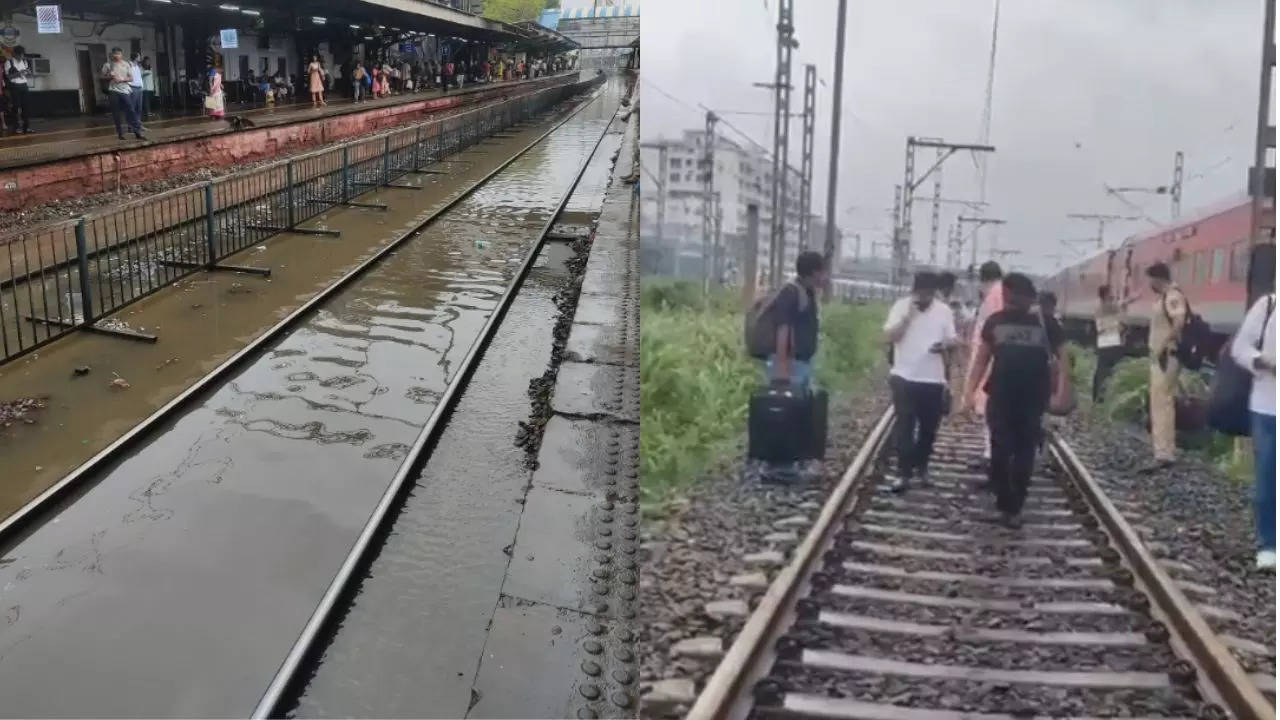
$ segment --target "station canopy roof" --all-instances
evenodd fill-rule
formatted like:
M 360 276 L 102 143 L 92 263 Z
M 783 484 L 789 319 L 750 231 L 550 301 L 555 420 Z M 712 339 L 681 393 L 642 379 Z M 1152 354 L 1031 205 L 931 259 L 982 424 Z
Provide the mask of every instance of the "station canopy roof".
M 63 18 L 82 18 L 109 21 L 171 21 L 177 23 L 196 20 L 249 33 L 288 33 L 303 32 L 350 38 L 351 43 L 379 41 L 387 44 L 425 34 L 431 34 L 493 44 L 514 43 L 524 47 L 551 50 L 567 49 L 576 46 L 571 40 L 545 28 L 536 33 L 524 26 L 515 26 L 474 15 L 432 0 L 61 0 Z

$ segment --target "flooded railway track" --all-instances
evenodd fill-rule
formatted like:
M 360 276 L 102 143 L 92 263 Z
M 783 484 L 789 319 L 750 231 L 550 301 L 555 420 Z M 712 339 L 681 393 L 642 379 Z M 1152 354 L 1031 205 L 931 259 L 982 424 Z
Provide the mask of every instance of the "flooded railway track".
M 453 402 L 538 256 L 543 240 L 586 170 L 610 123 L 598 117 L 616 96 L 594 85 L 591 97 L 555 111 L 556 125 L 441 212 L 368 259 L 64 481 L 0 525 L 5 561 L 0 567 L 9 621 L 0 631 L 0 693 L 9 712 L 25 715 L 266 715 L 272 713 L 364 558 L 369 545 L 415 467 L 421 465 Z
M 812 518 L 801 515 L 779 521 L 753 556 L 759 565 L 781 566 L 695 702 L 688 718 L 789 717 L 855 718 L 867 720 L 996 720 L 1034 717 L 1274 717 L 1273 680 L 1247 675 L 1205 619 L 1215 608 L 1187 598 L 1207 589 L 1174 582 L 1165 571 L 1171 561 L 1160 561 L 1063 439 L 1055 435 L 1046 444 L 1049 463 L 1033 477 L 1021 530 L 1010 530 L 993 523 L 990 495 L 978 487 L 984 477 L 968 469 L 982 448 L 979 428 L 957 421 L 944 426 L 937 441 L 931 484 L 895 496 L 883 482 L 884 449 L 892 427 L 891 409 L 880 418 L 826 502 Z

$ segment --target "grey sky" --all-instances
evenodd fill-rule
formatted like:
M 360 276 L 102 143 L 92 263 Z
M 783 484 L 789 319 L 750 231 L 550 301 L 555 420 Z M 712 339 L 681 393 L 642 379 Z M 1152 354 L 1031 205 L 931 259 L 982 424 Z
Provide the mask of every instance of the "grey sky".
M 1053 268 L 1052 252 L 1072 256 L 1057 240 L 1094 237 L 1097 224 L 1066 219 L 1067 212 L 1134 214 L 1101 187 L 1168 185 L 1176 149 L 1185 151 L 1184 216 L 1243 191 L 1253 146 L 1262 15 L 1262 0 L 1002 0 L 991 140 L 997 151 L 989 160 L 989 214 L 1009 221 L 992 235 L 1000 246 L 1024 251 L 1015 262 L 1039 271 Z M 887 237 L 894 184 L 902 181 L 906 135 L 940 137 L 957 143 L 978 140 L 986 78 L 993 0 L 849 0 L 839 198 L 839 225 L 862 234 L 865 253 L 870 239 Z M 750 84 L 773 79 L 777 0 L 712 1 L 645 0 L 642 18 L 642 95 L 645 139 L 703 125 L 698 102 L 720 111 L 770 111 L 771 94 Z M 819 86 L 814 208 L 824 210 L 830 128 L 831 78 L 835 39 L 835 0 L 799 0 L 794 3 L 798 49 L 794 57 L 793 84 L 802 85 L 804 63 L 814 62 L 827 87 Z M 978 195 L 975 164 L 968 154 L 952 156 L 944 170 L 943 197 L 975 200 Z M 932 180 L 917 189 L 913 252 L 927 256 Z M 771 148 L 770 117 L 729 115 L 726 120 Z M 1155 220 L 1168 221 L 1169 197 L 1138 194 L 1127 196 Z M 1148 221 L 1110 224 L 1106 234 L 1111 243 L 1152 226 Z M 963 208 L 944 205 L 938 255 L 944 254 L 946 229 Z M 791 163 L 799 166 L 799 126 L 793 119 Z M 932 163 L 932 151 L 917 151 L 918 172 Z M 695 107 L 691 109 L 658 93 L 656 87 Z M 802 109 L 798 91 L 793 98 L 793 112 Z

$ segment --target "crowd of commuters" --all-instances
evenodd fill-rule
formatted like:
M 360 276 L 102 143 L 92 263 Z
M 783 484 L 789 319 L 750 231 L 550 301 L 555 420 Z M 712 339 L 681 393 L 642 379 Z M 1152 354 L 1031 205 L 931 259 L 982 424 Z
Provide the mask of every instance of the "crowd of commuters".
M 930 459 L 940 423 L 952 409 L 952 389 L 959 391 L 958 411 L 984 420 L 984 453 L 977 466 L 986 474 L 982 488 L 995 496 L 994 520 L 1014 529 L 1021 527 L 1021 513 L 1038 454 L 1042 458 L 1046 423 L 1072 393 L 1065 334 L 1053 293 L 1039 292 L 1028 275 L 1004 272 L 997 262 L 987 262 L 978 270 L 979 298 L 975 308 L 953 297 L 957 278 L 949 273 L 917 272 L 909 294 L 891 305 L 882 329 L 890 357 L 889 383 L 895 414 L 892 440 L 893 474 L 889 488 L 893 493 L 928 484 Z M 1275 410 L 1276 298 L 1273 288 L 1250 307 L 1229 347 L 1230 358 L 1254 377 L 1247 408 L 1255 462 L 1255 506 L 1259 569 L 1275 567 Z M 1150 310 L 1148 341 L 1152 462 L 1142 470 L 1149 473 L 1169 469 L 1175 458 L 1175 400 L 1180 370 L 1179 345 L 1193 317 L 1185 294 L 1172 280 L 1168 266 L 1157 261 L 1145 273 L 1155 299 Z M 810 388 L 819 334 L 818 298 L 826 273 L 821 254 L 801 253 L 794 278 L 771 299 L 776 325 L 776 346 L 763 363 L 765 381 L 802 390 Z M 1094 402 L 1102 401 L 1110 374 L 1125 355 L 1128 308 L 1135 298 L 1118 298 L 1110 287 L 1100 287 L 1095 318 L 1097 366 L 1091 385 Z M 967 345 L 967 363 L 958 388 L 952 371 Z

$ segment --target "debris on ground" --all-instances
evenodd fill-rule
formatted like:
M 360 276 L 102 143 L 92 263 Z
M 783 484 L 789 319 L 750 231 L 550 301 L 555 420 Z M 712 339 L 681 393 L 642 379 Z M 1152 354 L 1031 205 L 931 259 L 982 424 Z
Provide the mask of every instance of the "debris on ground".
M 91 367 L 86 365 L 74 367 L 73 374 L 75 376 L 85 376 L 91 372 Z
M 27 424 L 34 424 L 36 414 L 47 406 L 47 397 L 24 397 L 0 402 L 0 427 L 9 427 L 18 421 Z
M 128 389 L 132 386 L 126 380 L 118 376 L 117 376 L 111 381 L 110 385 L 118 389 Z

